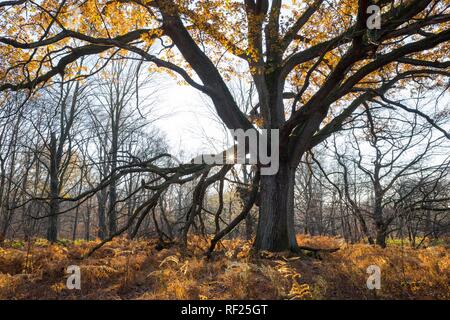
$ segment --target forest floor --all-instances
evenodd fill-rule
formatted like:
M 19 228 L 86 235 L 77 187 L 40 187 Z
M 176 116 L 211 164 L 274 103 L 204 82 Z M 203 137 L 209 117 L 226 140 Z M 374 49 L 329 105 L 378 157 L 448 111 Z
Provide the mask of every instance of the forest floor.
M 251 246 L 250 242 L 239 240 L 226 240 L 218 247 L 218 251 L 212 260 L 205 260 L 204 253 L 208 244 L 203 238 L 192 236 L 189 241 L 189 253 L 181 254 L 177 246 L 159 251 L 155 249 L 156 240 L 131 241 L 119 238 L 105 245 L 88 258 L 79 259 L 99 242 L 65 241 L 53 246 L 40 238 L 32 243 L 7 242 L 0 249 L 0 299 L 450 299 L 450 260 L 448 243 L 415 250 L 397 241 L 384 249 L 363 244 L 345 244 L 342 240 L 328 237 L 310 237 L 299 235 L 298 240 L 301 245 L 324 248 L 341 247 L 336 253 L 323 253 L 318 257 L 296 257 L 280 254 L 267 254 L 257 258 L 249 254 Z M 71 265 L 78 265 L 81 271 L 81 290 L 70 290 L 66 288 L 67 268 Z M 367 267 L 375 264 L 381 268 L 381 290 L 368 290 L 366 283 L 368 276 Z

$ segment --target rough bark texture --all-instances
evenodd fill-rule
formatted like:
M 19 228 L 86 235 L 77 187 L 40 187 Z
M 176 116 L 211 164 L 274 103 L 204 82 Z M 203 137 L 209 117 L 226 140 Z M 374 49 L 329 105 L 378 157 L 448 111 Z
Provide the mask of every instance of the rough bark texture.
M 280 163 L 280 169 L 277 175 L 269 176 L 261 176 L 261 201 L 257 233 L 255 243 L 255 250 L 265 250 L 273 252 L 288 251 L 286 250 L 297 251 L 298 248 L 295 236 L 293 202 L 294 204 L 294 183 L 295 169 L 291 167 L 286 163 Z

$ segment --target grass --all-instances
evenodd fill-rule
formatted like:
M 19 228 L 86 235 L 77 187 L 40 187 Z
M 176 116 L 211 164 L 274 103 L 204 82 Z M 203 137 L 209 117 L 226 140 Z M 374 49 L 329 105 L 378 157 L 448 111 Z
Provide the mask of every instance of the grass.
M 0 250 L 0 299 L 303 299 L 450 299 L 449 281 L 450 277 L 450 259 L 446 246 L 439 245 L 417 250 L 395 244 L 383 249 L 365 244 L 345 244 L 341 239 L 326 237 L 312 237 L 299 235 L 298 240 L 301 245 L 321 247 L 342 247 L 337 253 L 321 254 L 320 259 L 265 253 L 259 258 L 250 255 L 251 242 L 239 240 L 224 240 L 212 261 L 206 261 L 203 254 L 208 244 L 203 238 L 192 236 L 189 241 L 189 252 L 182 254 L 174 247 L 160 251 L 155 250 L 156 240 L 131 241 L 119 238 L 107 244 L 87 259 L 79 259 L 98 241 L 66 241 L 53 245 L 42 239 L 37 239 L 31 245 L 15 241 L 6 243 Z M 81 290 L 67 290 L 66 285 L 66 268 L 71 265 L 78 265 L 81 269 Z M 381 269 L 381 290 L 368 290 L 366 286 L 367 268 L 371 265 L 378 265 Z

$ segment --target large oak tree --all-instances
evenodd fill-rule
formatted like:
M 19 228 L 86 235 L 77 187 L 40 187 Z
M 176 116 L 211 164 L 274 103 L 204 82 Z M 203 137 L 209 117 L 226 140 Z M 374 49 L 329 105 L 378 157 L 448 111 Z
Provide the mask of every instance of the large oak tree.
M 338 130 L 344 121 L 367 101 L 423 79 L 433 82 L 436 86 L 445 84 L 442 80 L 449 75 L 448 55 L 450 34 L 449 25 L 449 0 L 327 0 L 284 1 L 280 0 L 208 1 L 182 0 L 17 0 L 0 2 L 0 57 L 0 91 L 35 90 L 51 81 L 55 75 L 65 74 L 66 79 L 78 75 L 74 62 L 84 56 L 92 56 L 89 70 L 82 70 L 85 76 L 97 72 L 113 56 L 131 53 L 182 78 L 186 83 L 210 97 L 221 120 L 230 129 L 248 129 L 258 127 L 280 130 L 280 168 L 277 175 L 260 177 L 260 212 L 255 247 L 261 250 L 280 251 L 297 249 L 294 227 L 294 173 L 304 153 Z M 243 114 L 226 84 L 229 77 L 243 77 L 254 83 L 258 98 L 250 114 Z M 372 18 L 367 7 L 374 4 L 381 8 L 381 29 L 367 29 L 367 21 Z

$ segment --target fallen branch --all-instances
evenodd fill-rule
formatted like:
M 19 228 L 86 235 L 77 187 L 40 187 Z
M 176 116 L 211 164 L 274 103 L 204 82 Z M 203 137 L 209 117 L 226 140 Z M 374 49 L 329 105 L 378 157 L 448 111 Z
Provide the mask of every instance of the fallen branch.
M 315 248 L 307 246 L 298 246 L 298 249 L 302 250 L 309 251 L 316 253 L 323 252 L 332 253 L 337 251 L 341 249 L 339 247 L 335 248 Z

